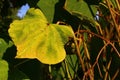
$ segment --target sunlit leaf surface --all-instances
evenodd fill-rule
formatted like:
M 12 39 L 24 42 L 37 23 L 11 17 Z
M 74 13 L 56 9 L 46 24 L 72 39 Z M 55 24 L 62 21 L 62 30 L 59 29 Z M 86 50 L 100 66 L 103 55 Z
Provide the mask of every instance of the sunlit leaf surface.
M 31 59 L 36 58 L 43 63 L 50 64 L 55 64 L 60 62 L 65 59 L 66 53 L 64 49 L 64 44 L 68 41 L 69 37 L 71 37 L 73 36 L 73 32 L 71 28 L 69 26 L 54 24 L 49 24 L 46 19 L 42 12 L 38 9 L 31 8 L 27 13 L 27 14 L 23 20 L 16 20 L 10 25 L 9 34 L 11 37 L 13 41 L 17 47 L 17 54 L 16 58 L 29 58 Z

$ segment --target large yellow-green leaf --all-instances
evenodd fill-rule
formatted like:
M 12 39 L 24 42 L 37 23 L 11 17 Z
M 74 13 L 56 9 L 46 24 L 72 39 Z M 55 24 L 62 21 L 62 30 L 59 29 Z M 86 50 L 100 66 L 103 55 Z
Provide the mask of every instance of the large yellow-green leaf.
M 28 58 L 33 59 L 31 58 L 36 58 L 43 63 L 50 64 L 55 64 L 60 62 L 65 59 L 66 53 L 64 49 L 64 45 L 68 40 L 68 38 L 73 36 L 73 32 L 71 28 L 69 26 L 54 24 L 49 24 L 41 11 L 38 9 L 31 8 L 28 12 L 24 19 L 22 20 L 16 20 L 12 23 L 11 24 L 9 30 L 9 34 L 17 47 L 17 54 L 16 58 Z

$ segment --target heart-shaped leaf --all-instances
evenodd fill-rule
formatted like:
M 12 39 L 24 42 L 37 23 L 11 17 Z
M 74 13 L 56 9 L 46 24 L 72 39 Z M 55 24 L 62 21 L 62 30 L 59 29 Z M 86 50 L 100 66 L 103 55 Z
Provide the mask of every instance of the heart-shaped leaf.
M 12 23 L 11 24 L 9 30 L 9 34 L 17 47 L 17 54 L 16 58 L 28 58 L 33 59 L 31 58 L 36 58 L 43 63 L 50 64 L 55 64 L 60 62 L 65 59 L 66 53 L 64 49 L 64 45 L 68 40 L 68 38 L 73 36 L 74 33 L 73 32 L 71 28 L 71 27 L 63 25 L 53 24 L 49 24 L 46 19 L 42 12 L 38 9 L 31 8 L 27 13 L 24 19 L 22 20 L 16 20 Z

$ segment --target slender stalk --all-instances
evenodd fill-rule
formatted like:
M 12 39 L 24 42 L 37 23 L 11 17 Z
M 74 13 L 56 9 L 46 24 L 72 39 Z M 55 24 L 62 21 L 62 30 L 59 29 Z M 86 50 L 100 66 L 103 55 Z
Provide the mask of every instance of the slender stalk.
M 105 75 L 104 80 L 107 80 L 108 72 L 109 69 L 111 64 L 112 58 L 111 58 L 107 66 L 106 72 Z
M 85 50 L 85 54 L 90 61 L 90 54 L 88 50 L 87 46 L 85 42 L 83 42 L 83 45 Z
M 96 60 L 92 67 L 94 68 L 95 66 L 98 62 L 99 58 L 101 54 L 104 49 L 105 47 L 106 49 L 106 46 L 110 43 L 106 43 L 99 52 L 97 56 Z
M 115 79 L 120 71 L 120 69 L 118 69 L 112 78 L 112 80 L 116 80 Z
M 110 43 L 110 44 L 113 48 L 117 54 L 120 59 L 120 54 L 116 48 L 115 48 L 114 44 Z
M 64 60 L 66 70 L 68 79 L 71 80 L 72 80 L 71 76 L 69 72 L 68 66 L 66 60 Z
M 85 32 L 93 35 L 98 37 L 99 38 L 100 38 L 108 43 L 111 43 L 110 40 L 106 39 L 106 38 L 95 33 L 85 30 L 79 30 L 80 33 L 84 33 Z
M 120 11 L 120 5 L 119 0 L 115 0 L 118 8 Z
M 102 72 L 101 72 L 99 64 L 97 63 L 98 70 L 101 78 L 103 78 Z
M 76 48 L 78 58 L 79 58 L 83 72 L 85 72 L 85 69 L 84 62 L 80 53 L 80 50 L 78 45 L 77 42 L 75 35 L 74 36 L 74 40 Z
M 15 68 L 24 63 L 30 61 L 30 59 L 25 59 L 27 60 L 22 61 L 14 66 L 14 68 Z

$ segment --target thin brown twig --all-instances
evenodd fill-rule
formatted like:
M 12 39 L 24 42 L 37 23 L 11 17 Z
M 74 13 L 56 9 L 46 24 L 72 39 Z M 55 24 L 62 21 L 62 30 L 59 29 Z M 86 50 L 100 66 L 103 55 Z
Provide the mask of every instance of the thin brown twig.
M 93 69 L 98 62 L 100 56 L 102 52 L 106 47 L 109 43 L 106 43 L 101 49 L 98 54 L 96 60 L 93 65 L 92 67 Z
M 114 45 L 115 44 L 110 43 L 110 44 L 113 48 L 117 54 L 118 56 L 119 58 L 120 56 L 120 54 Z
M 90 72 L 90 71 L 94 69 L 95 66 L 98 62 L 98 60 L 101 54 L 104 49 L 109 43 L 106 43 L 99 52 L 97 57 L 96 60 L 91 68 L 86 72 L 85 73 L 83 77 L 83 80 L 85 80 L 85 79 Z
M 99 64 L 97 63 L 98 70 L 101 78 L 103 78 L 102 72 L 101 72 Z
M 90 73 L 91 69 L 92 71 L 93 69 L 98 62 L 98 60 L 101 54 L 104 49 L 109 43 L 106 43 L 99 52 L 97 57 L 96 60 L 91 68 L 86 72 L 85 73 L 83 77 L 83 80 L 85 80 L 86 76 Z
M 99 38 L 100 38 L 107 42 L 107 43 L 111 43 L 110 40 L 106 39 L 106 38 L 99 35 L 95 33 L 91 32 L 87 30 L 79 30 L 80 33 L 85 33 L 85 32 L 93 35 L 98 37 Z
M 115 14 L 120 16 L 120 13 L 119 13 L 113 9 L 110 9 L 114 12 L 112 13 L 116 13 Z
M 77 55 L 80 61 L 83 72 L 85 72 L 85 69 L 84 62 L 80 53 L 79 47 L 77 43 L 77 41 L 75 35 L 74 36 L 74 42 L 76 47 Z
M 120 69 L 118 69 L 114 75 L 111 80 L 115 80 L 115 79 L 120 71 Z
M 115 0 L 118 8 L 120 11 L 120 5 L 119 0 Z
M 93 72 L 93 68 L 88 69 L 89 70 L 85 72 L 82 80 L 86 80 L 87 77 L 90 76 L 90 80 L 93 80 L 93 75 L 91 75 L 91 71 Z M 90 75 L 91 75 L 91 76 Z
M 99 35 L 89 31 L 85 30 L 78 30 L 82 33 L 86 32 L 96 36 L 99 38 L 100 38 L 110 44 L 116 52 L 119 57 L 120 57 L 120 53 L 118 51 L 115 47 L 113 43 L 109 40 Z
M 93 69 L 98 62 L 98 60 L 102 52 L 106 47 L 106 46 L 110 44 L 113 48 L 119 57 L 120 57 L 120 55 L 118 51 L 112 42 L 106 38 L 92 32 L 85 30 L 79 30 L 79 33 L 84 33 L 85 32 L 93 35 L 98 37 L 99 38 L 100 38 L 106 42 L 106 43 L 99 52 L 95 62 L 94 63 L 92 67 L 86 72 L 85 73 L 83 77 L 83 80 L 85 79 L 90 72 L 91 69 Z
M 109 10 L 114 24 L 119 38 L 120 36 L 118 26 L 115 20 L 114 14 L 112 10 L 110 1 L 106 0 L 105 0 Z

